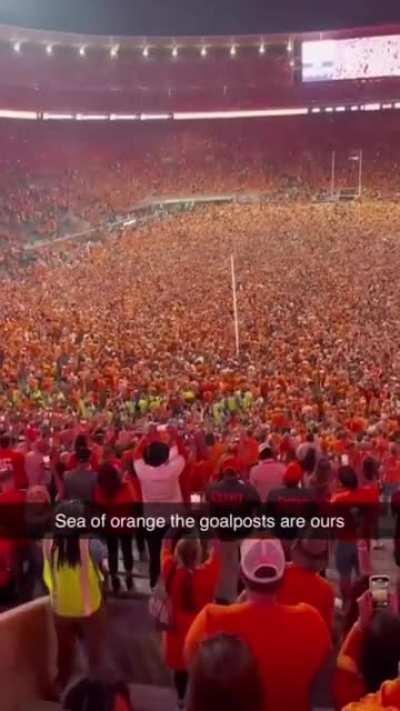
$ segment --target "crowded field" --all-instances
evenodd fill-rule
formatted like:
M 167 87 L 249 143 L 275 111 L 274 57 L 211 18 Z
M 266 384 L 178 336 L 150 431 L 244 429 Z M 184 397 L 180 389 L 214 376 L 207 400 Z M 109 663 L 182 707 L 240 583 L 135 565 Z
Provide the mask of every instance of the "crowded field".
M 368 709 L 359 700 L 370 691 L 377 710 L 383 693 L 397 701 L 397 667 L 400 656 L 396 603 L 398 549 L 396 541 L 382 532 L 380 516 L 392 511 L 396 522 L 400 466 L 399 298 L 397 280 L 400 257 L 400 209 L 395 202 L 367 199 L 346 203 L 278 202 L 271 204 L 204 206 L 110 234 L 90 243 L 60 242 L 38 249 L 35 263 L 23 266 L 17 260 L 6 263 L 0 286 L 1 395 L 0 500 L 6 507 L 45 507 L 60 522 L 80 521 L 94 507 L 106 515 L 124 513 L 118 531 L 106 527 L 89 545 L 78 529 L 47 529 L 44 540 L 12 540 L 3 518 L 2 589 L 6 605 L 26 602 L 48 590 L 58 639 L 58 674 L 46 692 L 46 698 L 73 704 L 64 693 L 73 677 L 73 645 L 79 628 L 84 636 L 90 686 L 80 691 L 93 699 L 110 676 L 130 682 L 112 663 L 113 645 L 102 645 L 113 620 L 109 599 L 124 597 L 126 619 L 132 619 L 131 596 L 143 599 L 141 616 L 163 631 L 155 658 L 172 671 L 178 706 L 198 711 L 205 688 L 218 695 L 233 684 L 237 707 L 282 711 L 322 707 Z M 222 525 L 222 517 L 294 513 L 298 516 L 312 505 L 316 513 L 359 512 L 346 534 L 301 532 L 295 522 L 286 536 L 279 524 L 262 536 L 238 526 L 227 532 L 213 526 L 214 541 L 200 543 L 195 531 L 150 524 L 155 510 L 198 503 Z M 212 665 L 228 658 L 221 683 L 213 677 Z M 85 589 L 85 559 L 98 574 Z M 324 678 L 322 694 L 311 694 L 311 685 Z M 378 573 L 378 591 L 371 587 L 372 574 Z M 141 514 L 134 531 L 125 524 Z M 124 684 L 114 694 L 127 698 Z M 378 662 L 381 648 L 391 652 Z

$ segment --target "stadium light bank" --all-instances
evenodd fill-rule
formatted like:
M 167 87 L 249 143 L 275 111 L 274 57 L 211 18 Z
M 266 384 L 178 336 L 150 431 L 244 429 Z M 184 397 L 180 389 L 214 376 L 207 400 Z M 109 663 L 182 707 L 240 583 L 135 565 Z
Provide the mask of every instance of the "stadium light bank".
M 314 105 L 298 107 L 286 107 L 259 109 L 200 111 L 153 112 L 131 113 L 105 113 L 59 112 L 45 111 L 41 112 L 25 110 L 18 110 L 5 108 L 0 110 L 0 119 L 85 121 L 149 121 L 172 120 L 180 121 L 191 120 L 222 120 L 227 119 L 283 117 L 329 113 L 329 114 L 351 112 L 372 112 L 394 110 L 400 109 L 400 100 L 358 104 L 323 105 L 319 106 Z

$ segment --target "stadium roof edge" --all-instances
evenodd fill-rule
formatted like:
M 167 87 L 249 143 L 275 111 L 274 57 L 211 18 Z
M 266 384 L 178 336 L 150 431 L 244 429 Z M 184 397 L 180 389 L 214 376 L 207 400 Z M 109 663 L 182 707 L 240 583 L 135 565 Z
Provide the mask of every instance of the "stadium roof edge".
M 51 43 L 65 45 L 76 45 L 85 44 L 95 47 L 103 48 L 112 44 L 117 44 L 122 48 L 128 48 L 143 47 L 144 43 L 156 47 L 169 46 L 174 42 L 178 43 L 181 48 L 206 44 L 210 47 L 225 46 L 230 43 L 234 42 L 244 46 L 251 46 L 257 44 L 261 41 L 271 44 L 279 44 L 288 40 L 323 39 L 343 37 L 355 37 L 377 35 L 400 34 L 400 24 L 394 24 L 346 28 L 339 30 L 328 30 L 299 33 L 286 32 L 269 34 L 264 32 L 258 34 L 238 35 L 139 36 L 86 34 L 65 32 L 54 30 L 41 30 L 9 25 L 0 25 L 0 41 L 38 43 Z

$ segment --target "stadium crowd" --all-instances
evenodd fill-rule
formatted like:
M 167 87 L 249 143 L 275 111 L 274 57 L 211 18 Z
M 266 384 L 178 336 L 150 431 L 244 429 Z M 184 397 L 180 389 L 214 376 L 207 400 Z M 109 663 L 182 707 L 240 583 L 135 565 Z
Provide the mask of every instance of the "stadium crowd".
M 398 136 L 396 110 L 374 116 L 374 124 L 366 113 L 281 118 L 253 120 L 251 133 L 246 120 L 195 122 L 164 122 L 137 125 L 133 134 L 130 126 L 97 125 L 88 127 L 61 122 L 61 125 L 18 125 L 14 122 L 5 123 L 0 137 L 1 194 L 0 199 L 0 238 L 13 246 L 40 239 L 44 240 L 98 226 L 127 213 L 135 205 L 145 200 L 177 196 L 256 193 L 273 198 L 297 200 L 308 199 L 331 192 L 332 150 L 336 157 L 335 191 L 345 188 L 358 189 L 359 164 L 353 159 L 363 148 L 363 194 L 369 197 L 392 197 L 399 193 L 398 168 L 400 157 L 397 152 Z
M 215 514 L 232 510 L 247 514 L 265 507 L 273 512 L 294 502 L 303 512 L 312 503 L 321 507 L 362 508 L 356 535 L 338 537 L 334 544 L 295 529 L 289 539 L 276 527 L 273 539 L 218 534 L 207 547 L 193 532 L 178 535 L 143 527 L 135 535 L 140 559 L 149 558 L 151 614 L 162 624 L 165 661 L 173 673 L 179 706 L 194 710 L 230 708 L 278 711 L 309 710 L 312 689 L 336 648 L 336 665 L 330 683 L 336 708 L 350 711 L 400 707 L 398 668 L 400 655 L 396 581 L 392 580 L 382 608 L 368 588 L 368 574 L 374 571 L 372 539 L 379 539 L 380 522 L 362 509 L 370 504 L 375 514 L 382 494 L 397 517 L 400 468 L 399 296 L 397 286 L 400 213 L 396 203 L 366 201 L 348 204 L 214 205 L 166 218 L 91 245 L 71 245 L 43 250 L 37 263 L 4 276 L 0 282 L 0 504 L 57 504 L 66 515 L 74 515 L 90 504 L 105 510 L 151 511 L 159 505 L 181 505 L 199 496 Z M 82 633 L 92 679 L 102 680 L 105 605 L 102 577 L 105 573 L 115 594 L 134 588 L 133 536 L 125 530 L 118 536 L 105 534 L 103 542 L 59 533 L 42 544 L 1 540 L 1 587 L 16 585 L 20 599 L 29 599 L 40 586 L 44 560 L 44 581 L 50 593 L 58 642 L 58 675 L 51 694 L 58 695 L 71 679 L 74 641 Z M 98 708 L 99 686 L 88 681 L 67 692 L 67 709 Z M 235 259 L 241 352 L 235 351 L 230 256 Z M 121 705 L 129 708 L 124 687 L 112 687 Z M 337 571 L 339 586 L 323 573 L 331 566 Z M 334 596 L 341 598 L 341 614 L 334 615 Z M 117 572 L 120 547 L 125 574 Z M 394 565 L 400 562 L 396 543 Z

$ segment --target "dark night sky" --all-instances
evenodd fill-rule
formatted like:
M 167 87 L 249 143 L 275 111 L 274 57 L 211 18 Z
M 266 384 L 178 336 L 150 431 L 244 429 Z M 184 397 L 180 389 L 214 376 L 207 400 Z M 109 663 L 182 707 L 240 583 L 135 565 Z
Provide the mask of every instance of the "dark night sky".
M 28 27 L 101 34 L 164 35 L 238 34 L 285 31 L 329 29 L 396 22 L 400 22 L 400 0 L 0 0 L 0 24 L 13 24 Z

